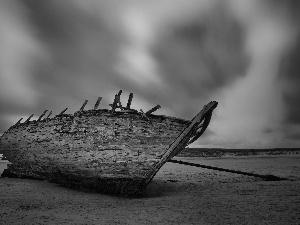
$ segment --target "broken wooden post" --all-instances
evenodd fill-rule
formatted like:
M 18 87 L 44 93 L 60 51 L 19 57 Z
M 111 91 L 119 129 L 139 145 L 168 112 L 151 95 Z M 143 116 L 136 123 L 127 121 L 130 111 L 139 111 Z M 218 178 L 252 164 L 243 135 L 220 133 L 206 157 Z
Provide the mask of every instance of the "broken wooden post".
M 12 126 L 7 130 L 9 130 L 19 125 L 21 121 L 23 118 L 20 119 Z
M 118 102 L 119 104 L 120 100 L 120 96 L 119 95 L 115 95 L 115 103 L 116 107 Z
M 147 115 L 148 115 L 161 108 L 161 107 L 162 106 L 158 105 L 154 107 L 145 113 Z
M 34 114 L 33 114 L 23 123 L 25 123 L 29 122 L 31 118 L 32 118 Z
M 115 110 L 117 107 L 117 101 L 118 95 L 115 95 L 114 101 L 113 104 L 110 104 L 111 108 L 112 107 L 111 111 L 114 112 L 115 112 Z
M 98 97 L 96 104 L 95 102 L 94 110 L 98 110 L 96 109 L 98 108 L 100 103 L 102 99 L 102 97 Z
M 143 111 L 144 110 L 140 109 L 140 114 L 142 117 L 143 118 L 148 121 L 148 122 L 152 124 L 152 122 L 151 121 Z
M 131 104 L 133 97 L 133 93 L 130 93 L 129 96 L 128 102 L 126 108 L 129 109 L 130 109 Z
M 115 95 L 115 98 L 113 104 L 110 104 L 110 105 L 112 108 L 112 110 L 110 111 L 115 112 L 115 109 L 118 108 L 122 108 L 122 105 L 120 101 L 120 95 L 122 94 L 122 90 L 120 90 L 118 94 Z
M 20 123 L 23 118 L 22 118 L 18 120 L 17 123 L 13 126 L 17 126 L 19 123 L 20 125 Z
M 86 105 L 88 101 L 89 100 L 85 100 L 79 111 L 80 112 L 84 110 L 84 108 Z
M 44 115 L 45 115 L 48 110 L 45 110 L 42 114 L 38 119 L 37 121 L 40 121 Z
M 117 93 L 115 100 L 116 98 L 116 104 L 117 108 L 122 108 L 122 103 L 121 105 L 120 97 L 122 93 L 122 90 L 120 90 L 118 94 Z
M 51 110 L 50 112 L 46 118 L 47 119 L 51 116 L 52 112 Z
M 64 109 L 59 115 L 60 116 L 64 114 L 67 110 L 68 108 Z

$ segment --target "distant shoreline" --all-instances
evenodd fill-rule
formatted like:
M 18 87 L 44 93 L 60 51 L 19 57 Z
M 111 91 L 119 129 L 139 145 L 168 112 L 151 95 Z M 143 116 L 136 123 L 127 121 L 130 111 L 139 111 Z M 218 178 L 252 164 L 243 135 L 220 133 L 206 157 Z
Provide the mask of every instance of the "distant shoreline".
M 286 155 L 299 155 L 300 157 L 300 148 L 285 148 L 263 149 L 233 149 L 213 148 L 186 148 L 186 149 L 181 152 L 181 153 L 176 156 L 179 157 L 225 157 L 232 156 L 230 157 L 241 156 L 265 156 Z
M 261 149 L 234 149 L 212 148 L 186 148 L 179 154 L 175 156 L 180 157 L 236 157 L 245 156 L 243 157 L 250 156 L 266 156 L 293 155 L 300 156 L 300 148 L 283 148 Z M 2 158 L 2 153 L 3 152 L 0 152 L 0 162 Z

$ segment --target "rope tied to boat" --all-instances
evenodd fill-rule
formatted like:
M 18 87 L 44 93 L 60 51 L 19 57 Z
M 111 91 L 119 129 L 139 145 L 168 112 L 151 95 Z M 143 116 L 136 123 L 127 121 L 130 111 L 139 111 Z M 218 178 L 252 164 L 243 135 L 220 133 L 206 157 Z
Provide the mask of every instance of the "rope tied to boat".
M 238 174 L 249 176 L 258 177 L 264 179 L 268 181 L 277 181 L 288 180 L 290 179 L 280 177 L 273 175 L 269 174 L 267 175 L 258 174 L 250 172 L 238 171 L 239 170 L 228 169 L 217 167 L 204 165 L 188 162 L 177 160 L 170 159 L 168 162 L 191 166 L 202 168 L 209 169 L 226 172 Z

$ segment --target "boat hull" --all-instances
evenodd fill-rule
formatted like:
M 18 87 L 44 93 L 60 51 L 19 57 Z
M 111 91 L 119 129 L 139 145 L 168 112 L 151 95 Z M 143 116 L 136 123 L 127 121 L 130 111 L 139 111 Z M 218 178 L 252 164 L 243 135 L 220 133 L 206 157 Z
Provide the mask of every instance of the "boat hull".
M 147 179 L 166 150 L 187 125 L 189 121 L 163 116 L 150 116 L 150 121 L 145 120 L 137 113 L 112 113 L 107 110 L 91 110 L 73 115 L 65 115 L 38 122 L 34 121 L 12 128 L 1 137 L 1 149 L 6 157 L 12 164 L 3 174 L 3 176 L 28 178 L 48 180 L 68 186 L 85 187 L 107 192 L 126 194 L 137 194 L 143 189 Z
M 89 188 L 101 192 L 125 195 L 133 195 L 140 194 L 146 186 L 152 179 L 165 162 L 185 148 L 191 138 L 197 130 L 201 121 L 203 122 L 216 106 L 214 102 L 208 105 L 191 121 L 165 116 L 149 115 L 146 119 L 140 114 L 135 111 L 129 112 L 112 112 L 108 110 L 90 110 L 77 112 L 73 115 L 60 115 L 53 118 L 39 121 L 31 121 L 11 127 L 1 138 L 0 150 L 12 164 L 3 172 L 2 176 L 46 180 L 60 184 L 64 186 L 75 188 Z

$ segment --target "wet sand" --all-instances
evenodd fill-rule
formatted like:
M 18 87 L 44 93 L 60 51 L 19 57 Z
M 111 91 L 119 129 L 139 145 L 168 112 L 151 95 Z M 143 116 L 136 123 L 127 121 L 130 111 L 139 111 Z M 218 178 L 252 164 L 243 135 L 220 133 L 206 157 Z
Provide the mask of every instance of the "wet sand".
M 0 179 L 0 224 L 143 224 L 284 224 L 300 224 L 300 156 L 277 156 L 273 157 L 192 158 L 178 158 L 176 159 L 202 164 L 265 174 L 271 174 L 292 179 L 295 181 L 266 181 L 256 178 L 175 164 L 167 162 L 148 186 L 142 196 L 134 198 L 105 195 L 85 190 L 74 190 L 65 188 L 55 184 L 44 181 L 4 178 Z

